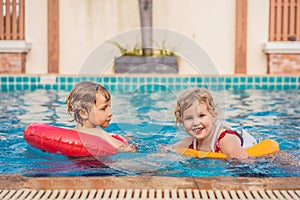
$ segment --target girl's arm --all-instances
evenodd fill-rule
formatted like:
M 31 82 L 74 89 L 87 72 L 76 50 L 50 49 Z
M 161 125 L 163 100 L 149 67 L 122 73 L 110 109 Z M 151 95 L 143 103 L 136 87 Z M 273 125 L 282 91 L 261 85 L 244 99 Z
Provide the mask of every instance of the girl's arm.
M 182 148 L 188 148 L 191 143 L 192 143 L 193 139 L 192 137 L 188 136 L 184 138 L 180 141 L 172 145 L 163 146 L 162 148 L 167 150 L 172 151 L 175 149 Z
M 248 157 L 248 155 L 242 147 L 241 145 L 241 141 L 238 137 L 238 136 L 231 134 L 226 134 L 219 142 L 219 144 L 221 152 L 225 154 L 228 158 L 247 159 Z

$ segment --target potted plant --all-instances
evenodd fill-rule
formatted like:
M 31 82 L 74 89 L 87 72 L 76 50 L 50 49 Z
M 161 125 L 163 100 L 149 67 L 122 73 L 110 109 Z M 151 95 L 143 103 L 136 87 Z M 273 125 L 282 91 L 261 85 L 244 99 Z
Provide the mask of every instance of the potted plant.
M 141 26 L 142 28 L 141 30 L 142 42 L 140 46 L 138 42 L 132 49 L 122 47 L 121 45 L 115 42 L 110 42 L 115 45 L 116 45 L 121 52 L 122 56 L 115 58 L 114 67 L 115 73 L 178 73 L 178 56 L 176 56 L 172 50 L 167 50 L 165 47 L 165 41 L 163 41 L 162 47 L 158 47 L 156 50 L 152 48 L 153 39 L 152 34 L 152 0 L 139 0 L 139 5 Z

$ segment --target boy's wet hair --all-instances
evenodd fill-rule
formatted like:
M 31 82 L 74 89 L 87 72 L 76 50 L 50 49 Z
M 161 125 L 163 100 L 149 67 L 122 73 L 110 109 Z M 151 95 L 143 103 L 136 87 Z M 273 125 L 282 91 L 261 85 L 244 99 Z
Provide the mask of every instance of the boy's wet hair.
M 181 94 L 177 100 L 177 104 L 175 108 L 174 115 L 175 113 L 175 125 L 179 124 L 177 123 L 182 123 L 183 112 L 192 106 L 193 102 L 197 100 L 199 104 L 202 103 L 206 105 L 208 110 L 213 116 L 217 116 L 216 107 L 212 96 L 208 90 L 204 88 L 192 88 L 186 90 Z
M 81 111 L 85 111 L 88 115 L 93 105 L 96 104 L 96 94 L 100 94 L 106 99 L 106 103 L 110 101 L 111 97 L 110 93 L 102 86 L 99 84 L 89 81 L 84 81 L 80 82 L 74 86 L 66 100 L 67 105 L 67 109 L 70 115 L 75 119 L 71 120 L 74 121 L 74 120 L 82 125 L 83 124 L 83 120 L 80 114 Z

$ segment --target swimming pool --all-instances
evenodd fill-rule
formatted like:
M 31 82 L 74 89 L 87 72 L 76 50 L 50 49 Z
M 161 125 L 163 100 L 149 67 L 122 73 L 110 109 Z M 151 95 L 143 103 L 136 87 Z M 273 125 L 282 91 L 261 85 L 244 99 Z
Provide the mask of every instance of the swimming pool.
M 136 176 L 144 175 L 191 177 L 228 176 L 263 177 L 284 177 L 299 176 L 299 148 L 300 110 L 299 106 L 300 96 L 300 78 L 296 76 L 283 77 L 279 76 L 262 77 L 258 76 L 210 77 L 68 77 L 13 76 L 1 76 L 1 103 L 0 148 L 1 152 L 0 161 L 0 174 L 21 174 L 27 176 Z M 139 144 L 139 152 L 135 154 L 124 153 L 109 157 L 103 160 L 89 159 L 71 159 L 61 155 L 56 155 L 42 152 L 27 145 L 24 140 L 22 134 L 23 129 L 29 124 L 37 121 L 57 126 L 70 127 L 74 125 L 67 113 L 65 102 L 68 92 L 72 88 L 73 84 L 82 80 L 88 80 L 100 82 L 112 93 L 112 107 L 114 114 L 113 121 L 106 130 L 131 137 L 132 141 Z M 197 86 L 206 87 L 212 90 L 215 99 L 221 109 L 228 124 L 236 128 L 243 128 L 253 133 L 258 140 L 273 139 L 278 142 L 282 151 L 287 152 L 288 156 L 277 155 L 252 159 L 252 163 L 242 163 L 234 161 L 189 158 L 170 153 L 161 153 L 157 145 L 174 143 L 186 133 L 174 128 L 173 109 L 175 105 L 176 96 L 184 89 Z

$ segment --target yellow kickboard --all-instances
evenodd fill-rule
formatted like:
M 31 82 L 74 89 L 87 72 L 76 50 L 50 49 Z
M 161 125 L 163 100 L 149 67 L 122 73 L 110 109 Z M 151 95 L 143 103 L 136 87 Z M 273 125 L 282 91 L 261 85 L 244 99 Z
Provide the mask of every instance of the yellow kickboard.
M 279 144 L 276 141 L 272 140 L 264 140 L 257 144 L 252 147 L 245 149 L 245 150 L 250 157 L 256 157 L 265 156 L 276 152 L 280 150 L 279 148 Z M 226 155 L 222 153 L 208 152 L 200 151 L 192 149 L 186 148 L 181 148 L 179 149 L 175 149 L 175 153 L 181 154 L 185 156 L 200 158 L 214 158 L 225 159 L 226 157 Z

